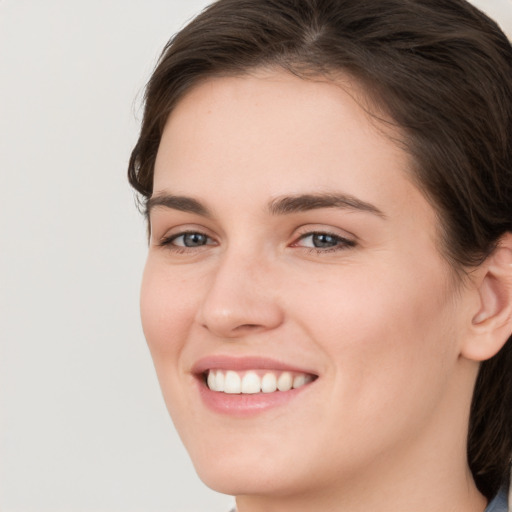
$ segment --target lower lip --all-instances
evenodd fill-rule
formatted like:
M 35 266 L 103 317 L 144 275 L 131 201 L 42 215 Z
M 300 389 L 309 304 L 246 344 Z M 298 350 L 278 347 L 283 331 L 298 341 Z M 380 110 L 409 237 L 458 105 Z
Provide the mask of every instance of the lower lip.
M 199 392 L 203 401 L 207 407 L 215 412 L 228 415 L 242 417 L 255 415 L 280 406 L 283 406 L 289 403 L 311 386 L 313 383 L 307 384 L 298 388 L 287 391 L 278 391 L 271 393 L 243 394 L 229 394 L 221 392 L 216 392 L 209 389 L 202 379 L 198 379 L 199 383 Z

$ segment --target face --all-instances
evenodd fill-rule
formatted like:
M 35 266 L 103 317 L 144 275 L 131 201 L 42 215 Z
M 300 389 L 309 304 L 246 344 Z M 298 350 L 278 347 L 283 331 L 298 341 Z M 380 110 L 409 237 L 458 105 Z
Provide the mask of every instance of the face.
M 458 372 L 459 346 L 457 323 L 461 315 L 460 290 L 456 292 L 450 270 L 437 247 L 436 214 L 408 177 L 410 158 L 379 130 L 354 98 L 361 97 L 354 85 L 300 79 L 283 72 L 263 72 L 250 76 L 213 79 L 196 87 L 183 98 L 168 120 L 156 160 L 154 191 L 150 204 L 151 240 L 142 286 L 142 322 L 167 406 L 200 476 L 214 489 L 230 494 L 287 494 L 300 490 L 304 493 L 388 468 L 426 450 L 435 458 L 435 441 L 449 416 L 460 413 Z

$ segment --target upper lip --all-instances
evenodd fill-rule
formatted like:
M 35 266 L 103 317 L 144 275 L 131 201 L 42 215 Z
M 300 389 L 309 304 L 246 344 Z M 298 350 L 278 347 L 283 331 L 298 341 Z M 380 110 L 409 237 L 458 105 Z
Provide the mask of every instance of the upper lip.
M 313 375 L 317 375 L 315 372 L 271 358 L 256 356 L 252 357 L 238 357 L 223 355 L 213 355 L 199 359 L 193 366 L 191 372 L 195 374 L 201 374 L 211 369 L 217 369 L 241 371 L 255 369 L 263 369 L 283 371 L 288 371 Z

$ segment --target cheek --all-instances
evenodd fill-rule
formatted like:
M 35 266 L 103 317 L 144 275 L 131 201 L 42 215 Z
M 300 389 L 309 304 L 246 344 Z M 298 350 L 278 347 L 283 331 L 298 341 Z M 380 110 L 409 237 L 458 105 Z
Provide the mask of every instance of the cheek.
M 183 392 L 183 384 L 191 386 L 192 382 L 187 379 L 183 382 L 183 353 L 188 335 L 194 320 L 196 308 L 196 296 L 193 292 L 194 281 L 189 279 L 185 280 L 176 269 L 170 269 L 150 255 L 147 261 L 142 280 L 140 305 L 143 330 L 151 355 L 165 403 L 173 421 L 178 422 L 187 417 L 188 405 L 186 396 Z
M 160 365 L 174 362 L 183 347 L 185 336 L 193 321 L 196 308 L 193 292 L 190 287 L 195 284 L 189 280 L 185 281 L 176 270 L 172 271 L 167 270 L 150 256 L 146 264 L 142 280 L 140 306 L 143 330 L 156 367 L 158 372 Z
M 362 271 L 352 268 L 321 293 L 310 288 L 308 295 L 321 299 L 296 304 L 303 327 L 331 360 L 330 372 L 335 383 L 336 403 L 351 403 L 353 411 L 362 418 L 374 422 L 379 414 L 387 415 L 390 405 L 404 411 L 414 411 L 418 403 L 423 407 L 433 406 L 457 361 L 456 339 L 452 326 L 454 311 L 453 302 L 446 291 L 446 275 L 442 267 L 422 268 L 416 264 L 408 266 L 395 264 Z

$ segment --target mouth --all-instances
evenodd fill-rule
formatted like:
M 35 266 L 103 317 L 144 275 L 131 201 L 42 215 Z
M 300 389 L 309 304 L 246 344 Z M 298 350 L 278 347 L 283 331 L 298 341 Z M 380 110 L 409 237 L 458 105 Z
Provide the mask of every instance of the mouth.
M 307 396 L 305 392 L 312 386 L 319 376 L 313 372 L 286 364 L 279 361 L 258 357 L 246 357 L 240 358 L 224 356 L 211 356 L 197 362 L 192 370 L 192 374 L 197 378 L 199 393 L 205 405 L 214 412 L 236 416 L 250 416 L 277 407 L 282 407 L 289 403 L 296 401 L 298 396 Z
M 291 390 L 300 388 L 315 380 L 316 376 L 308 373 L 287 371 L 274 371 L 262 369 L 255 369 L 244 371 L 237 371 L 233 369 L 207 369 L 202 375 L 205 384 L 211 391 L 228 394 L 242 394 L 253 395 L 262 393 L 266 394 L 280 392 L 287 392 Z

